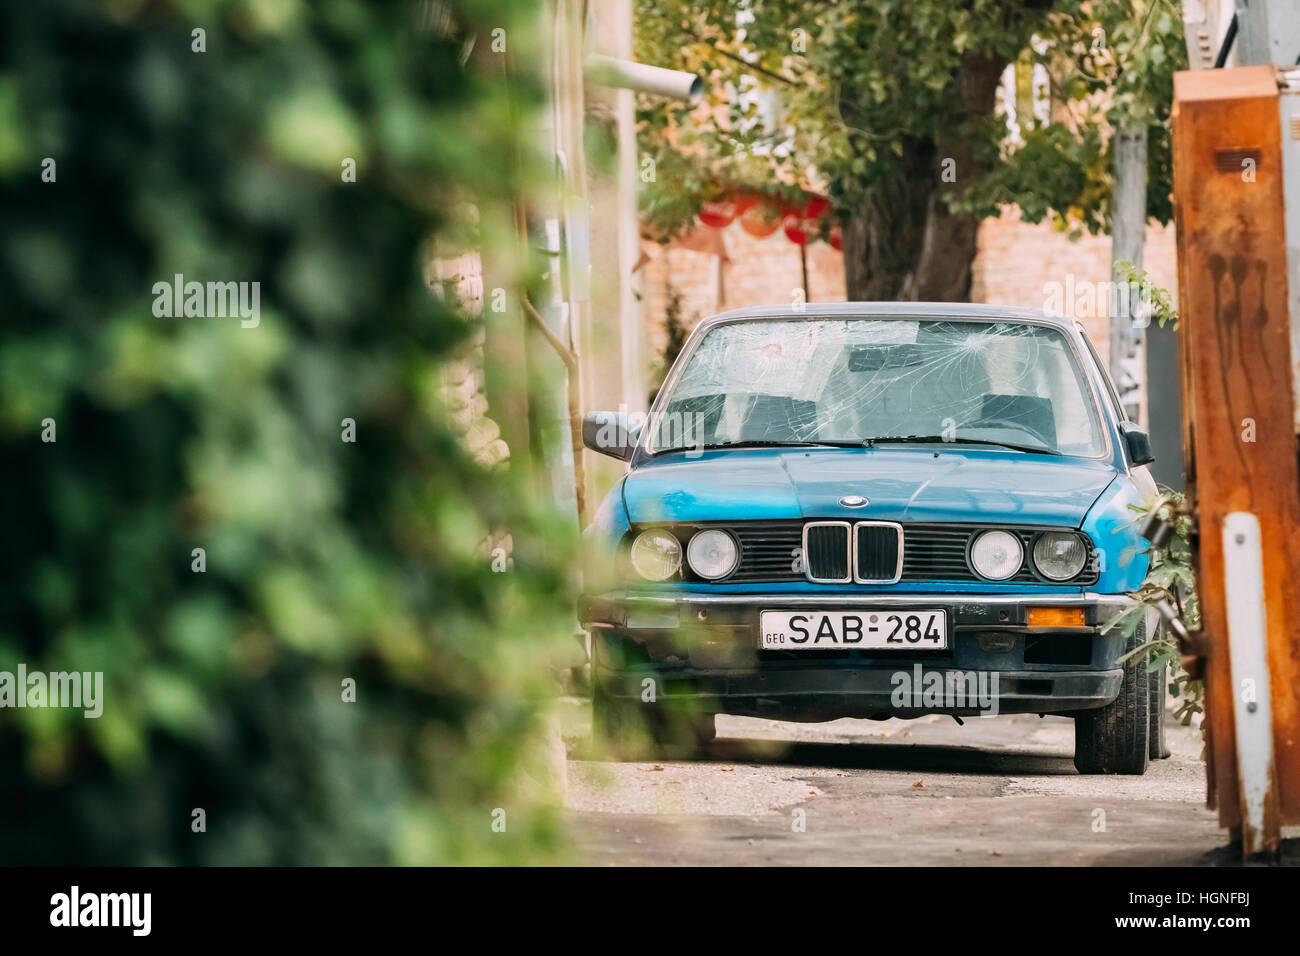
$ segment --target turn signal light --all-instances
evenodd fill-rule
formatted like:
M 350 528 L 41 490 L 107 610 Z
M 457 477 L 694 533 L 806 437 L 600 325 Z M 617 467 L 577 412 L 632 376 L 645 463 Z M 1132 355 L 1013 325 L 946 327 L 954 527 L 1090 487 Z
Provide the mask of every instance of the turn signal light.
M 1030 607 L 1027 611 L 1027 625 L 1031 627 L 1085 627 L 1085 613 L 1083 607 Z

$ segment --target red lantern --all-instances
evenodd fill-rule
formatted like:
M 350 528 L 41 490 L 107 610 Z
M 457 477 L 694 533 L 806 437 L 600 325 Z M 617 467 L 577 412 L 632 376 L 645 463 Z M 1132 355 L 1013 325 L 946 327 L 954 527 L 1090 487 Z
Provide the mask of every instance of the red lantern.
M 789 211 L 782 217 L 781 224 L 788 239 L 795 244 L 801 246 L 806 244 L 808 236 L 804 220 L 800 211 Z
M 735 203 L 728 201 L 704 203 L 698 214 L 699 221 L 706 226 L 718 229 L 727 228 L 736 217 L 736 208 Z
M 740 224 L 743 230 L 752 237 L 762 239 L 772 236 L 782 224 L 781 210 L 774 204 L 769 201 L 755 199 L 755 203 L 740 216 Z
M 842 251 L 843 246 L 842 237 L 842 228 L 839 222 L 834 222 L 829 229 L 828 239 L 830 246 L 837 251 Z
M 829 199 L 815 195 L 810 197 L 807 203 L 801 208 L 796 207 L 788 210 L 781 220 L 786 236 L 797 245 L 805 245 L 810 237 L 820 233 L 820 220 L 830 207 Z

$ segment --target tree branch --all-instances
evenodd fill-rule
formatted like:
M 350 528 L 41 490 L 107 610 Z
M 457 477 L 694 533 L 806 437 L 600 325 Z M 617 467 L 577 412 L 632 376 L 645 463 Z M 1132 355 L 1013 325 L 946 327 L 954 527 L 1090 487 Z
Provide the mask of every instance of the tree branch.
M 529 300 L 526 294 L 521 294 L 525 314 L 529 317 L 564 363 L 570 373 L 576 372 L 578 365 L 578 355 L 559 338 Z

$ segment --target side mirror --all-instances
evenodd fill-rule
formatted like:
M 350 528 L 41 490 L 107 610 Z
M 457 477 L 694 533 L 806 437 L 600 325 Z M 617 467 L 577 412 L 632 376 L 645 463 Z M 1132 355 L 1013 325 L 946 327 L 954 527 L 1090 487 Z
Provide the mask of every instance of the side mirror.
M 588 412 L 582 420 L 583 442 L 586 448 L 605 455 L 625 461 L 630 460 L 634 452 L 641 434 L 642 426 L 629 427 L 628 416 L 625 412 L 604 411 Z
M 1154 457 L 1151 451 L 1149 435 L 1133 422 L 1122 422 L 1121 428 L 1130 462 L 1135 466 L 1145 465 L 1154 461 Z

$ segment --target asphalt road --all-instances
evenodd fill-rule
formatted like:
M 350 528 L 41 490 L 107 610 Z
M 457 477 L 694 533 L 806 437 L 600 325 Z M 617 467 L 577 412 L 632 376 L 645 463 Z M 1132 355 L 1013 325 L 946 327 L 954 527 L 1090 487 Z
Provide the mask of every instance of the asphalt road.
M 634 763 L 589 760 L 585 702 L 573 701 L 566 727 L 568 816 L 572 835 L 589 863 L 630 865 L 1191 865 L 1206 862 L 1206 853 L 1227 843 L 1213 813 L 1205 808 L 1201 734 L 1166 717 L 1173 757 L 1152 763 L 1144 776 L 1081 776 L 1074 770 L 1072 720 L 1051 717 L 1013 716 L 968 720 L 960 727 L 948 716 L 882 722 L 846 719 L 819 725 L 719 716 L 719 740 L 696 759 Z

